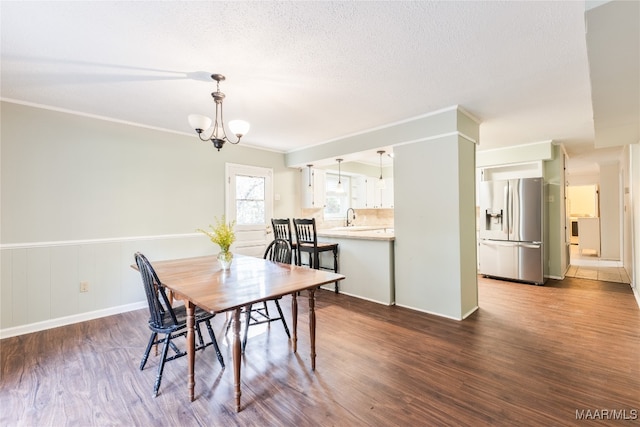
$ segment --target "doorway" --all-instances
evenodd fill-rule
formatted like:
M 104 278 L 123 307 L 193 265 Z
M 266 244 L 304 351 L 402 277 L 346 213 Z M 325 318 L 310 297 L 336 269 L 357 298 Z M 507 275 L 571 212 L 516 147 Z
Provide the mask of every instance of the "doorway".
M 581 185 L 567 186 L 566 198 L 567 204 L 566 208 L 570 223 L 569 230 L 569 268 L 565 276 L 622 283 L 630 283 L 629 277 L 618 261 L 604 260 L 600 258 L 600 236 L 601 232 L 600 219 L 600 202 L 598 185 Z
M 225 209 L 227 221 L 235 221 L 236 241 L 234 247 L 235 252 L 241 254 L 262 257 L 271 231 L 270 222 L 273 215 L 273 204 L 272 169 L 227 163 L 225 168 L 227 185 Z
M 579 256 L 593 256 L 598 259 L 600 255 L 600 243 L 599 190 L 597 185 L 566 186 L 566 210 L 569 221 L 569 241 L 571 246 L 570 260 L 574 259 L 575 248 L 572 246 L 577 246 Z

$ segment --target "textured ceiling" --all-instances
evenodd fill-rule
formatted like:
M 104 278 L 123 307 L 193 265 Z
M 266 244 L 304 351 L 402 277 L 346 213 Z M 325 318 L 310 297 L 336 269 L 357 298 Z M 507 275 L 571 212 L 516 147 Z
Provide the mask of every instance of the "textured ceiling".
M 224 104 L 225 119 L 244 118 L 253 126 L 243 143 L 286 152 L 458 104 L 480 120 L 480 149 L 551 140 L 564 143 L 571 156 L 593 149 L 594 129 L 585 32 L 584 2 L 227 2 L 4 2 L 0 3 L 2 41 L 1 95 L 4 99 L 47 106 L 191 134 L 186 118 L 189 113 L 213 114 L 211 72 L 228 76 L 220 89 L 228 95 Z

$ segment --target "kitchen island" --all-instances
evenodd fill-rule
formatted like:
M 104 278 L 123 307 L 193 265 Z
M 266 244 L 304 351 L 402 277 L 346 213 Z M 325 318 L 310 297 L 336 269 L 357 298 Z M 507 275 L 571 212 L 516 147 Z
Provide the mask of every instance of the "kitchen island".
M 393 228 L 377 226 L 352 226 L 317 230 L 319 241 L 327 241 L 339 243 L 339 273 L 347 276 L 340 284 L 340 292 L 349 295 L 387 305 L 393 305 L 395 301 L 394 268 L 394 237 Z M 320 260 L 322 265 L 328 265 L 333 262 L 328 257 Z M 332 285 L 326 288 L 333 290 Z

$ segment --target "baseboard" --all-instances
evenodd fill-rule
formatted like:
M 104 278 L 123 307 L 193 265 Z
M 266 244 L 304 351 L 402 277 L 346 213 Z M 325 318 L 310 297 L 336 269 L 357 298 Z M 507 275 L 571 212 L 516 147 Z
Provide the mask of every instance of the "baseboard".
M 411 306 L 401 304 L 397 304 L 397 302 L 396 301 L 396 306 L 424 313 L 429 314 L 436 316 L 453 320 L 460 321 L 464 320 L 464 317 L 462 318 L 455 317 L 432 311 L 422 309 Z M 476 308 L 472 310 L 472 312 L 476 310 L 477 308 L 476 306 Z M 467 315 L 471 314 L 472 313 L 468 313 Z
M 53 319 L 5 329 L 0 329 L 0 339 L 12 337 L 72 324 L 109 316 L 125 312 L 141 309 L 147 307 L 146 300 L 141 302 L 133 303 L 85 313 Z
M 479 310 L 479 306 L 476 305 L 475 307 L 470 310 L 465 314 L 462 317 L 463 320 L 470 316 L 470 315 L 474 313 L 478 310 Z
M 623 267 L 623 263 L 621 261 L 609 260 L 596 259 L 592 260 L 586 259 L 571 259 L 570 265 L 581 267 L 579 266 L 588 267 L 616 267 L 620 268 Z
M 395 302 L 388 303 L 388 302 L 381 301 L 369 298 L 363 297 L 360 295 L 356 295 L 339 289 L 339 293 L 348 296 L 368 301 L 375 303 L 384 305 L 389 306 L 395 305 Z M 329 291 L 334 292 L 334 288 L 325 288 L 323 285 L 321 289 Z

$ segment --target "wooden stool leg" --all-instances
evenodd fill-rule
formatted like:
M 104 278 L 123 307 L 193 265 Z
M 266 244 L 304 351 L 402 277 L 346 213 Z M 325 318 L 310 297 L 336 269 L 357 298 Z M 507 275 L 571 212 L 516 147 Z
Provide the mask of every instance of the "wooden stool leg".
M 337 246 L 333 249 L 334 261 L 334 272 L 337 273 L 338 273 L 338 248 Z M 339 282 L 337 280 L 334 284 L 335 289 L 335 293 L 338 293 L 339 290 L 338 287 Z

